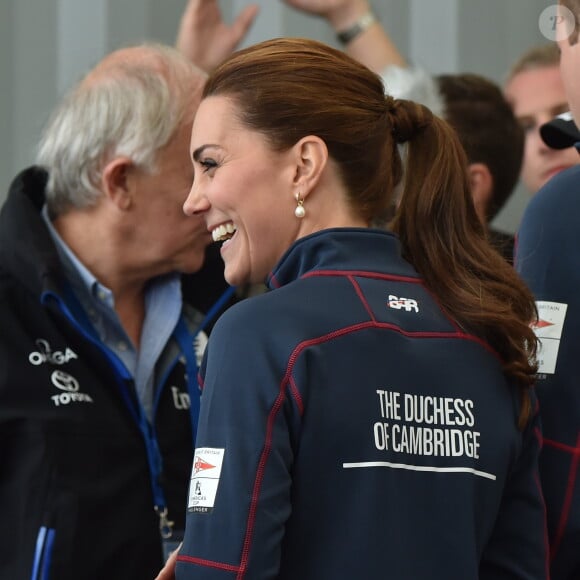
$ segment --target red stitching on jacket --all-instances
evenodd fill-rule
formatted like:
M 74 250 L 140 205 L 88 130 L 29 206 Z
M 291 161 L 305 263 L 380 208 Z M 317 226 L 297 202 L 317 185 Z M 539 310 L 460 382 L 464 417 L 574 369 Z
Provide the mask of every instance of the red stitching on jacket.
M 251 544 L 251 538 L 255 521 L 258 502 L 262 481 L 264 476 L 265 466 L 271 450 L 273 425 L 278 412 L 282 406 L 285 396 L 285 387 L 288 381 L 288 372 L 282 381 L 279 393 L 268 418 L 266 433 L 265 444 L 259 462 L 251 500 L 247 526 L 239 569 L 236 580 L 243 580 L 246 570 Z
M 546 521 L 546 507 L 543 495 L 541 483 L 539 478 L 539 474 L 536 472 L 534 475 L 534 481 L 538 490 L 538 494 L 542 504 L 544 517 L 543 533 L 544 543 L 544 563 L 545 567 L 546 579 L 549 580 L 550 576 L 550 545 Z
M 318 276 L 342 276 L 351 277 L 355 276 L 383 280 L 387 280 L 413 283 L 423 285 L 423 279 L 416 277 L 404 276 L 389 274 L 382 274 L 374 272 L 353 270 L 348 270 L 344 271 L 338 270 L 314 270 L 305 274 L 300 278 L 306 278 Z
M 545 445 L 552 447 L 571 454 L 580 454 L 580 447 L 574 447 L 555 440 L 544 438 Z
M 177 561 L 191 564 L 195 564 L 227 571 L 232 572 L 238 572 L 239 568 L 235 566 L 228 564 L 217 562 L 215 562 L 199 558 L 189 556 L 185 555 L 180 555 L 177 557 Z
M 297 386 L 293 377 L 290 377 L 289 383 L 293 398 L 295 399 L 299 410 L 300 415 L 302 416 L 304 411 L 304 406 L 302 398 Z
M 374 314 L 363 293 L 357 280 L 352 276 L 348 276 L 348 278 L 354 287 L 356 293 L 363 304 L 364 307 L 369 315 L 372 321 L 376 321 Z
M 551 559 L 553 559 L 558 549 L 563 537 L 570 512 L 574 491 L 574 487 L 580 461 L 580 435 L 579 433 L 576 445 L 571 452 L 573 456 L 571 462 L 567 485 L 557 530 L 550 551 Z M 562 444 L 553 445 L 558 442 L 550 441 L 553 446 L 567 451 L 571 448 Z M 549 440 L 543 440 L 547 443 Z
M 543 508 L 544 518 L 543 534 L 545 551 L 544 554 L 545 565 L 546 579 L 549 580 L 550 576 L 550 544 L 546 516 L 547 510 L 538 471 L 534 472 L 534 481 L 535 481 L 541 503 Z M 537 439 L 540 449 L 542 448 L 543 440 L 543 435 L 541 431 L 538 427 L 534 427 L 533 433 Z M 536 409 L 538 409 L 538 405 L 536 405 Z

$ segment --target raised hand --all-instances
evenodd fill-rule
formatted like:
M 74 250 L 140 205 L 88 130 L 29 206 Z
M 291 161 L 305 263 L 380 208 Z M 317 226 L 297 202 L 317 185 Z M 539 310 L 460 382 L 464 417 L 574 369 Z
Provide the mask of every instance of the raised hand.
M 208 72 L 214 69 L 233 52 L 246 35 L 260 9 L 255 3 L 244 8 L 231 25 L 227 25 L 222 16 L 217 0 L 189 0 L 181 19 L 175 46 L 195 64 Z

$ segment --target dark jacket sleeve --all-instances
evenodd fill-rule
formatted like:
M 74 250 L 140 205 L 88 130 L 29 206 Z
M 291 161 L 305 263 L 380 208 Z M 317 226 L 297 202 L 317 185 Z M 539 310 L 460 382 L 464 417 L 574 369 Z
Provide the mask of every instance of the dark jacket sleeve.
M 284 356 L 272 353 L 266 341 L 262 339 L 255 320 L 251 327 L 243 321 L 245 304 L 241 303 L 228 311 L 214 328 L 201 370 L 203 387 L 200 421 L 189 495 L 186 532 L 175 574 L 179 580 L 237 578 L 268 579 L 277 577 L 284 526 L 290 514 L 290 488 L 294 446 L 291 433 L 295 430 L 288 422 L 296 423 L 298 413 L 286 381 Z M 204 467 L 215 463 L 217 468 Z

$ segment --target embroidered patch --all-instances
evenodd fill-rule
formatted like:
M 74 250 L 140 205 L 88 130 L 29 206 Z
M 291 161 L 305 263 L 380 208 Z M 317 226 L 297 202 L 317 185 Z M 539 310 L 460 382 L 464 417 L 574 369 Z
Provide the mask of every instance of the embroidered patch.
M 419 312 L 418 302 L 414 299 L 399 297 L 393 295 L 389 295 L 387 306 L 392 309 L 400 310 L 403 309 L 407 312 Z
M 63 365 L 67 363 L 72 359 L 77 359 L 78 357 L 76 353 L 71 348 L 67 347 L 60 351 L 53 351 L 48 341 L 44 339 L 37 339 L 35 342 L 38 350 L 30 352 L 28 359 L 31 364 L 37 366 L 46 363 L 57 365 Z
M 79 392 L 80 386 L 78 380 L 71 375 L 61 370 L 57 369 L 52 372 L 50 378 L 53 386 L 64 392 L 50 396 L 55 406 L 65 406 L 74 403 L 94 403 L 93 399 L 88 394 Z
M 188 512 L 207 513 L 213 511 L 225 453 L 225 449 L 211 448 L 197 448 L 195 452 L 189 491 L 188 508 Z
M 567 310 L 567 304 L 554 302 L 542 301 L 536 301 L 538 312 L 538 321 L 532 327 L 536 335 L 540 342 L 538 353 L 538 362 L 539 364 L 538 373 L 549 374 L 555 374 L 560 342 Z

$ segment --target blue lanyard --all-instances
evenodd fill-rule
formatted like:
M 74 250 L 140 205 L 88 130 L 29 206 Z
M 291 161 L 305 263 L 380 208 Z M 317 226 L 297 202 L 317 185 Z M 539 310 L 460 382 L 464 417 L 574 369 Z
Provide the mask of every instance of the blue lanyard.
M 193 449 L 195 449 L 195 443 L 200 405 L 200 391 L 197 378 L 198 372 L 198 368 L 194 344 L 195 338 L 202 328 L 197 329 L 191 334 L 183 318 L 181 316 L 174 331 L 174 335 L 180 346 L 180 349 L 185 358 L 186 364 L 187 390 L 189 395 L 190 403 L 189 409 L 191 422 Z
M 231 286 L 225 290 L 220 297 L 212 306 L 198 327 L 192 332 L 190 332 L 182 316 L 180 318 L 175 329 L 174 335 L 186 360 L 187 386 L 190 402 L 190 413 L 193 442 L 193 449 L 195 449 L 195 442 L 199 416 L 201 391 L 198 382 L 198 375 L 199 369 L 194 344 L 195 339 L 199 333 L 203 331 L 219 313 L 231 298 L 235 291 L 235 287 Z

